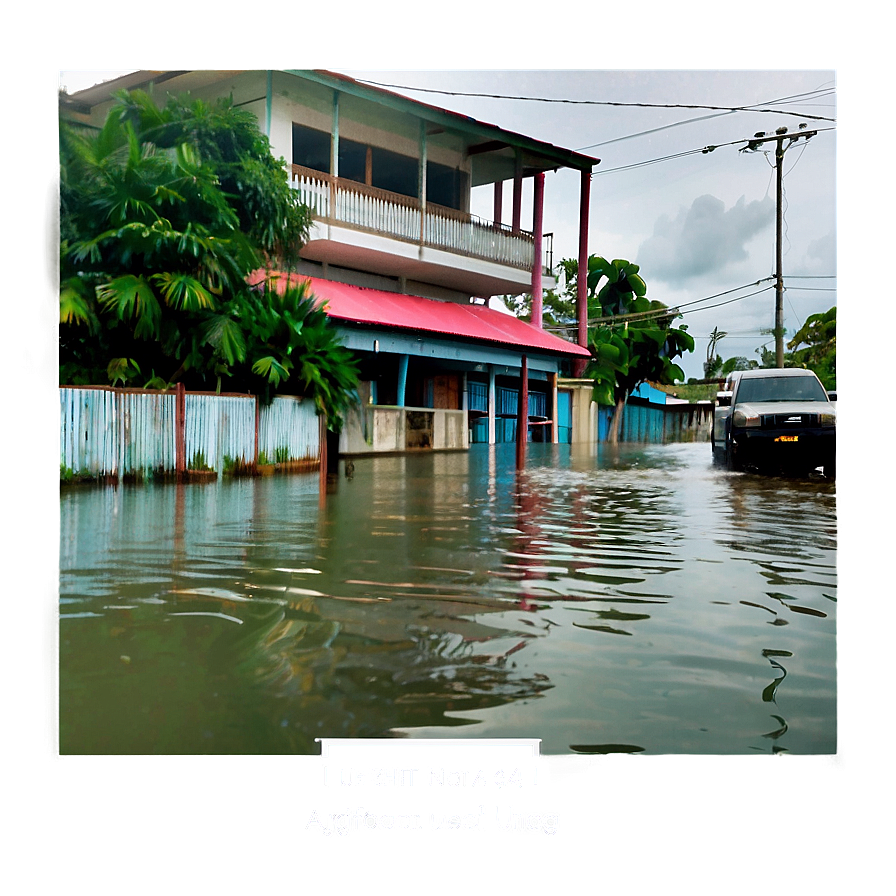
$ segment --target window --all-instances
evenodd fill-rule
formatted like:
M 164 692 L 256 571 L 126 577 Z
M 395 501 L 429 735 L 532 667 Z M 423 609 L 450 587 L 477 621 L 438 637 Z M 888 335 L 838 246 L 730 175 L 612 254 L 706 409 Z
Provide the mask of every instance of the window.
M 366 184 L 367 156 L 367 145 L 340 137 L 339 146 L 339 160 L 338 171 L 339 177 Z
M 294 123 L 292 127 L 293 154 L 292 163 L 315 170 L 329 173 L 330 169 L 330 149 L 331 145 L 329 133 Z
M 418 194 L 418 164 L 417 160 L 394 152 L 376 147 L 372 147 L 372 186 L 415 198 Z
M 427 161 L 427 201 L 454 209 L 461 209 L 462 184 L 465 174 L 458 169 Z

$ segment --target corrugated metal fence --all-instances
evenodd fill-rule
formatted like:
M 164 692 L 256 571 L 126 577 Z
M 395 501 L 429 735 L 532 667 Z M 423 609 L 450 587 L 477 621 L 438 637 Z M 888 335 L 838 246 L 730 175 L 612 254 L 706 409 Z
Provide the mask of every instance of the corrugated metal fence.
M 710 437 L 713 410 L 711 404 L 688 404 L 656 405 L 629 401 L 625 407 L 620 425 L 619 442 L 658 443 L 708 441 Z M 607 440 L 615 409 L 601 406 L 597 414 L 598 441 L 603 442 Z
M 265 407 L 260 406 L 255 396 L 124 389 L 104 387 L 60 387 L 60 466 L 74 475 L 96 478 L 176 473 L 180 470 L 211 470 L 222 473 L 230 468 L 253 466 L 256 462 L 317 465 L 321 457 L 320 421 L 312 401 L 282 395 Z

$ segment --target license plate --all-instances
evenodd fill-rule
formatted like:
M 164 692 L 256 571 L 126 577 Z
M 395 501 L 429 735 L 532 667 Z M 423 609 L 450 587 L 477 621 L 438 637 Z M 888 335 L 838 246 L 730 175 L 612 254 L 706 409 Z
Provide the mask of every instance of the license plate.
M 800 436 L 796 435 L 784 435 L 782 436 L 776 437 L 775 442 L 798 442 Z

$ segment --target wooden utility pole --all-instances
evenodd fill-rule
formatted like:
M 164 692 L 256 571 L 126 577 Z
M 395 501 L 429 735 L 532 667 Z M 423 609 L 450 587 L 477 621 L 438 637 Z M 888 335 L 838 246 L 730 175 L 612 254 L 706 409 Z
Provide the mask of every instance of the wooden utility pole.
M 798 140 L 807 139 L 817 134 L 816 130 L 810 131 L 805 130 L 805 124 L 801 124 L 798 131 L 788 133 L 786 126 L 778 128 L 774 135 L 768 136 L 763 132 L 757 133 L 741 151 L 757 152 L 762 144 L 773 141 L 776 143 L 775 156 L 776 182 L 776 256 L 775 289 L 776 298 L 775 311 L 775 366 L 782 369 L 784 365 L 784 340 L 785 330 L 784 326 L 783 295 L 784 291 L 783 272 L 783 163 L 786 150 Z
M 776 241 L 776 262 L 775 285 L 776 302 L 775 311 L 775 366 L 783 369 L 784 363 L 783 268 L 782 262 L 783 256 L 782 248 L 783 242 L 783 181 L 784 137 L 780 135 L 776 141 Z

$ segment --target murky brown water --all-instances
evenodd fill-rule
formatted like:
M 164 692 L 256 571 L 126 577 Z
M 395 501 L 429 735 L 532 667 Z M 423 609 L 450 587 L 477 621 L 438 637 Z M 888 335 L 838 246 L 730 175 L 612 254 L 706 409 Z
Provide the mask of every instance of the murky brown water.
M 516 474 L 513 446 L 476 446 L 468 453 L 356 459 L 352 479 L 343 476 L 321 511 L 316 474 L 199 484 L 69 489 L 61 497 L 60 746 L 63 753 L 318 753 L 315 737 L 539 737 L 543 752 L 752 753 L 830 753 L 836 751 L 836 524 L 834 485 L 821 480 L 768 479 L 713 469 L 708 445 L 632 446 L 578 453 L 566 446 L 530 445 L 527 471 Z

